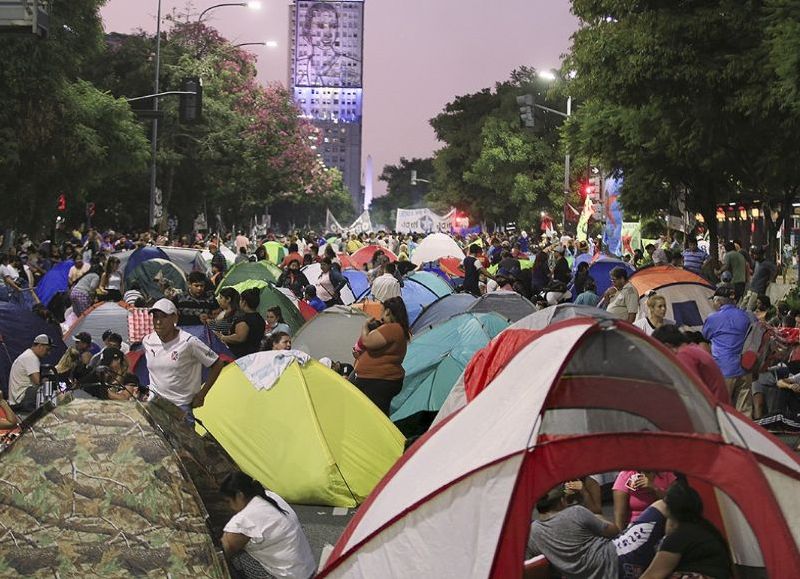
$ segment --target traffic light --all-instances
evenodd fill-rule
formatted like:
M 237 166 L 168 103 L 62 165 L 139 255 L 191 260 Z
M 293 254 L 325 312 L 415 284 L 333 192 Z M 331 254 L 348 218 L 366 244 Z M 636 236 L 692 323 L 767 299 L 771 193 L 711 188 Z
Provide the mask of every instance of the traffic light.
M 531 94 L 524 94 L 515 98 L 519 107 L 520 115 L 520 120 L 525 127 L 531 128 L 535 128 L 535 122 L 534 109 L 535 105 L 534 96 Z
M 58 198 L 57 207 L 57 211 L 61 212 L 65 212 L 66 210 L 66 198 L 65 194 L 60 194 Z
M 417 185 L 417 171 L 415 170 L 411 170 L 410 183 L 413 187 Z
M 180 94 L 179 115 L 179 120 L 183 123 L 195 123 L 200 121 L 202 116 L 202 105 L 203 89 L 202 80 L 198 77 L 194 77 L 183 80 L 181 91 L 189 94 Z

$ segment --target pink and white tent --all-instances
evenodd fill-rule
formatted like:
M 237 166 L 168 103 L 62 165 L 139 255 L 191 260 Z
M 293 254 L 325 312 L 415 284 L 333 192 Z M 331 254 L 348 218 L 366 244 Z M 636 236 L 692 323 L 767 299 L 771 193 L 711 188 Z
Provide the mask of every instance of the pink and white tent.
M 770 578 L 794 578 L 800 566 L 800 461 L 782 444 L 731 408 L 717 403 L 704 387 L 694 381 L 669 351 L 627 324 L 577 318 L 547 327 L 526 344 L 468 405 L 427 432 L 382 480 L 345 530 L 322 571 L 322 577 L 446 577 L 505 578 L 522 577 L 524 554 L 534 502 L 558 483 L 590 474 L 625 469 L 666 470 L 684 472 L 705 499 L 707 515 L 726 535 L 736 565 L 765 568 Z

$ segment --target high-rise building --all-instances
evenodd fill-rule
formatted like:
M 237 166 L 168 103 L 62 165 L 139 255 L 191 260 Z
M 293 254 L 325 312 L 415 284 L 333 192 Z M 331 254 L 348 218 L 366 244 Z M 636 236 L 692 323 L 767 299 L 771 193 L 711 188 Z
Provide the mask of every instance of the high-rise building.
M 304 117 L 308 118 L 320 131 L 319 156 L 326 166 L 338 168 L 342 172 L 345 184 L 352 196 L 354 208 L 359 209 L 363 203 L 361 181 L 363 73 L 363 24 L 364 0 L 296 0 L 290 7 L 290 84 L 294 98 Z

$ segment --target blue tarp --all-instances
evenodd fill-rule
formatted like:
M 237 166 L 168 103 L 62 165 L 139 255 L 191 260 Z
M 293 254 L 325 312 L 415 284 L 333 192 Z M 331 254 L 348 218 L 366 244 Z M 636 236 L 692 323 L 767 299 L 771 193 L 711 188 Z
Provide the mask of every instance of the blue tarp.
M 413 334 L 418 334 L 429 329 L 433 326 L 448 319 L 453 316 L 467 311 L 469 307 L 478 299 L 467 293 L 456 293 L 444 296 L 438 299 L 423 309 L 411 328 Z
M 360 300 L 368 295 L 370 291 L 370 285 L 368 277 L 364 271 L 356 270 L 345 270 L 341 273 L 348 281 L 356 302 Z
M 170 261 L 169 256 L 160 248 L 152 246 L 145 246 L 134 251 L 129 257 L 125 266 L 124 274 L 126 278 L 132 272 L 143 262 L 153 259 L 158 258 Z
M 28 348 L 32 345 L 34 338 L 40 334 L 48 334 L 55 345 L 48 356 L 41 363 L 55 365 L 67 349 L 62 339 L 59 325 L 49 324 L 33 313 L 14 304 L 4 302 L 0 302 L 0 387 L 6 396 L 8 391 L 8 381 L 13 361 Z
M 623 267 L 628 270 L 630 276 L 635 272 L 634 268 L 620 259 L 613 257 L 605 256 L 601 256 L 590 265 L 589 274 L 595 281 L 597 286 L 597 295 L 602 296 L 605 291 L 611 286 L 610 275 L 611 270 L 617 267 Z
M 36 287 L 36 294 L 45 306 L 49 306 L 50 302 L 57 293 L 68 290 L 68 275 L 70 268 L 75 264 L 71 259 L 54 265 L 40 280 Z
M 407 309 L 409 320 L 409 324 L 413 325 L 423 308 L 438 299 L 453 292 L 452 288 L 447 283 L 434 273 L 426 272 L 417 272 L 410 275 L 404 279 L 404 284 L 401 290 L 401 294 Z

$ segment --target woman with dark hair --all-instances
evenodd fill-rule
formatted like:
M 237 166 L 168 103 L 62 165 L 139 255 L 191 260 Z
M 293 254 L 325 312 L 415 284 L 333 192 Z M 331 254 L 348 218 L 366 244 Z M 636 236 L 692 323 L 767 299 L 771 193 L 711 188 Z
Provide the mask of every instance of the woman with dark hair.
M 280 276 L 277 282 L 278 287 L 290 289 L 298 299 L 302 299 L 304 290 L 309 285 L 309 281 L 305 275 L 300 269 L 300 263 L 296 258 L 288 262 L 287 267 Z
M 383 304 L 384 309 L 380 320 L 370 319 L 363 327 L 359 341 L 360 351 L 357 355 L 353 382 L 384 414 L 389 415 L 391 399 L 401 391 L 405 373 L 402 365 L 410 336 L 408 317 L 404 301 L 399 297 L 393 297 L 386 300 Z
M 219 339 L 229 347 L 236 358 L 242 357 L 259 351 L 266 326 L 265 321 L 258 311 L 260 300 L 259 290 L 255 287 L 242 291 L 240 298 L 241 311 L 233 317 L 231 333 L 226 335 L 219 332 L 215 332 Z
M 284 332 L 290 335 L 292 332 L 290 326 L 285 321 L 281 308 L 278 306 L 272 306 L 267 309 L 266 314 L 266 335 L 268 336 L 278 332 Z
M 103 300 L 108 301 L 118 301 L 122 300 L 122 296 L 123 276 L 119 270 L 120 262 L 119 258 L 115 256 L 110 256 L 107 260 L 105 266 L 104 271 L 101 277 L 98 292 L 99 297 Z
M 295 512 L 280 496 L 264 489 L 260 483 L 244 473 L 237 471 L 229 474 L 221 483 L 220 492 L 232 510 L 236 513 L 224 527 L 222 539 L 223 551 L 234 569 L 246 578 L 284 577 L 298 579 L 308 579 L 314 574 L 316 565 L 310 546 Z
M 270 349 L 273 351 L 282 351 L 291 350 L 292 342 L 291 336 L 284 332 L 275 332 L 270 335 L 269 340 L 271 347 Z
M 217 301 L 220 307 L 220 311 L 214 320 L 208 322 L 208 327 L 213 331 L 218 331 L 224 334 L 230 334 L 234 318 L 239 314 L 240 306 L 240 294 L 234 287 L 224 287 L 218 292 Z
M 91 306 L 94 301 L 95 293 L 100 283 L 100 276 L 102 272 L 102 268 L 98 263 L 90 267 L 89 271 L 85 274 L 75 283 L 70 292 L 70 298 L 73 308 L 73 312 L 76 316 L 80 316 L 83 312 Z
M 549 268 L 548 255 L 545 251 L 540 251 L 536 254 L 531 271 L 531 290 L 532 296 L 535 296 L 542 292 L 548 285 L 551 279 L 551 273 Z
M 683 482 L 678 482 L 670 487 L 664 498 L 667 514 L 666 534 L 654 559 L 640 579 L 666 579 L 675 575 L 695 579 L 711 578 L 716 579 L 728 579 L 731 575 L 731 562 L 727 545 L 721 533 L 706 519 L 702 516 L 703 508 L 702 500 L 696 491 Z

